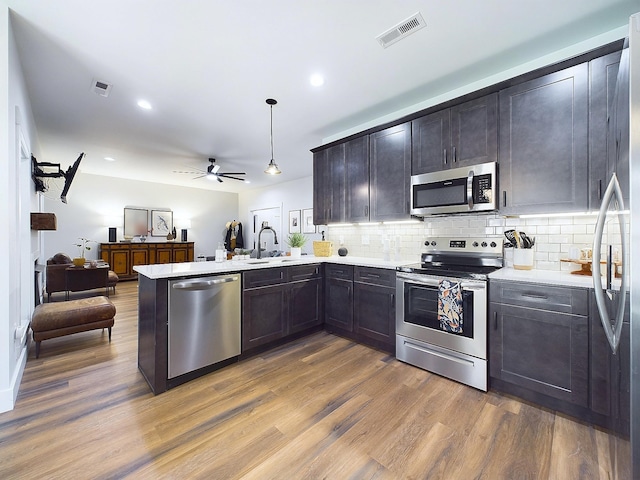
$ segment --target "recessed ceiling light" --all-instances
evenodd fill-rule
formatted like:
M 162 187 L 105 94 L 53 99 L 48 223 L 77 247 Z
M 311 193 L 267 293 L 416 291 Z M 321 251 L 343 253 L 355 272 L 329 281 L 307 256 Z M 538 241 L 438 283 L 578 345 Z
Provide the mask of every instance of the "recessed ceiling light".
M 320 74 L 312 74 L 310 78 L 310 82 L 312 86 L 317 86 L 315 87 L 322 86 L 324 83 L 324 77 Z
M 148 101 L 144 100 L 139 100 L 137 103 L 137 105 L 141 108 L 148 110 L 152 109 L 152 107 L 150 103 Z
M 111 162 L 115 161 L 115 159 L 111 157 L 104 157 L 104 160 Z

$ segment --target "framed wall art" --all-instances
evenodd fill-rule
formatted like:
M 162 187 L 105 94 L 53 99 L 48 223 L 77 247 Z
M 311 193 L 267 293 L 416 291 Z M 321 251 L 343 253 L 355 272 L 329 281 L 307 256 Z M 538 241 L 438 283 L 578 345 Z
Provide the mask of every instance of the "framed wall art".
M 301 233 L 301 221 L 300 214 L 301 214 L 300 210 L 293 210 L 289 212 L 289 233 Z
M 147 235 L 148 231 L 148 210 L 140 208 L 132 208 L 124 207 L 124 229 L 123 234 L 125 238 L 130 238 L 139 235 Z
M 151 235 L 155 237 L 165 237 L 172 231 L 173 227 L 173 215 L 172 211 L 166 210 L 151 210 Z
M 304 209 L 302 212 L 302 223 L 303 233 L 316 233 L 316 228 L 313 222 L 313 209 Z

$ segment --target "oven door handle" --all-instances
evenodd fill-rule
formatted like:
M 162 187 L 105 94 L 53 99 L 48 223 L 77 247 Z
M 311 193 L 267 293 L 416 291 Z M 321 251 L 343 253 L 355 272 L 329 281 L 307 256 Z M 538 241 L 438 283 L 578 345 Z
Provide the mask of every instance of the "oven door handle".
M 404 283 L 410 283 L 437 288 L 440 284 L 440 280 L 437 278 L 432 278 L 418 274 L 414 275 L 410 275 L 398 273 L 396 278 Z M 465 281 L 464 280 L 460 281 L 460 288 L 470 290 L 482 290 L 486 289 L 486 282 L 480 281 Z M 441 277 L 444 279 L 455 280 L 454 278 Z
M 467 179 L 467 187 L 466 191 L 467 195 L 467 200 L 468 206 L 470 210 L 473 209 L 474 204 L 473 199 L 473 186 L 474 174 L 473 170 L 469 172 Z

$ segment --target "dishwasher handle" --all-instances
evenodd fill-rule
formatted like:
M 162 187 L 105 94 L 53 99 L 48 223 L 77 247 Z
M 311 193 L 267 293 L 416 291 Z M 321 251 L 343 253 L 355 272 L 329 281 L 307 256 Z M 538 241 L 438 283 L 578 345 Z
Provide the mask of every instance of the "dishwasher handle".
M 175 282 L 172 286 L 173 289 L 182 290 L 204 290 L 213 288 L 218 285 L 226 283 L 238 281 L 240 277 L 236 276 L 231 277 L 227 277 L 205 280 L 188 281 L 176 283 Z

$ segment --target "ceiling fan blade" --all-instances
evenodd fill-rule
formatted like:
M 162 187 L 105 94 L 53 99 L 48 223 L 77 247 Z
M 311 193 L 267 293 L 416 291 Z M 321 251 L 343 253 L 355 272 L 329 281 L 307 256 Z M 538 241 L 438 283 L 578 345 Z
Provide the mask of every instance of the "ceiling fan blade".
M 221 176 L 225 178 L 232 179 L 245 182 L 245 179 L 241 178 L 234 177 L 227 174 L 219 174 L 219 176 Z
M 222 176 L 233 175 L 246 175 L 246 173 L 244 172 L 223 172 L 225 173 L 220 173 L 217 175 L 224 175 Z
M 205 177 L 206 177 L 210 174 L 204 174 L 193 178 L 194 180 L 197 179 Z
M 221 176 L 216 176 L 216 178 L 219 183 L 223 183 L 223 180 L 219 177 Z

